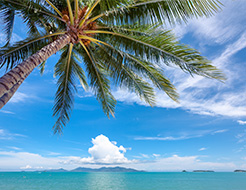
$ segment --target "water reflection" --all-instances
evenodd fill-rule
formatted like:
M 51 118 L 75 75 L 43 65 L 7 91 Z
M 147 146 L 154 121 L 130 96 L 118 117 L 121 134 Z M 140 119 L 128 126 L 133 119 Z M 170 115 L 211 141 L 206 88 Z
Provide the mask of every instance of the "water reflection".
M 88 190 L 122 190 L 127 189 L 126 183 L 127 185 L 127 180 L 124 174 L 120 173 L 87 173 L 86 178 L 85 189 Z

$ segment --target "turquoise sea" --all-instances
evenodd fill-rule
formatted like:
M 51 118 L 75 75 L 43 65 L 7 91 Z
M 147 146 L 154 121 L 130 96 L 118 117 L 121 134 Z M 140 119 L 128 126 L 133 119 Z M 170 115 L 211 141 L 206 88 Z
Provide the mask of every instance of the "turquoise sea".
M 36 172 L 0 172 L 0 190 L 246 190 L 246 173 L 206 173 L 174 173 L 176 172 L 152 173 L 148 172 L 144 173 L 54 173 L 44 172 L 40 173 Z

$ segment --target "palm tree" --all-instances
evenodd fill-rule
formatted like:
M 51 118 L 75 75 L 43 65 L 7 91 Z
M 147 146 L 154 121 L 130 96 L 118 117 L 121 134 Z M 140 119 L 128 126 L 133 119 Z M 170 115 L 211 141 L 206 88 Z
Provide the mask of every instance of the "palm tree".
M 1 0 L 0 5 L 1 15 L 5 25 L 4 31 L 7 37 L 5 46 L 0 49 L 0 67 L 6 67 L 7 73 L 0 78 L 0 109 L 4 106 L 13 95 L 21 84 L 39 64 L 43 72 L 46 60 L 53 54 L 60 50 L 61 56 L 55 67 L 55 75 L 58 79 L 57 84 L 58 88 L 56 94 L 53 110 L 57 120 L 53 128 L 55 133 L 60 133 L 68 121 L 72 110 L 74 95 L 76 91 L 76 78 L 86 90 L 88 86 L 86 78 L 89 78 L 91 88 L 107 116 L 114 115 L 116 101 L 111 92 L 111 84 L 127 87 L 131 91 L 135 92 L 140 98 L 152 106 L 155 105 L 155 88 L 162 90 L 174 101 L 178 101 L 178 95 L 174 87 L 164 74 L 163 67 L 171 65 L 176 65 L 186 72 L 220 80 L 224 80 L 224 75 L 196 50 L 179 43 L 171 31 L 162 29 L 162 25 L 185 22 L 190 18 L 204 16 L 211 16 L 220 9 L 220 3 L 216 0 Z M 14 44 L 10 43 L 15 16 L 20 16 L 29 28 L 27 38 Z

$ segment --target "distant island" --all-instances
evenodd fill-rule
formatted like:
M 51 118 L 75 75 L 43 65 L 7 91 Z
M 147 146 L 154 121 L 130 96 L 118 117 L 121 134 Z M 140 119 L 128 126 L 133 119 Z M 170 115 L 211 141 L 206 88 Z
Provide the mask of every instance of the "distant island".
M 192 172 L 215 172 L 212 170 L 195 170 Z
M 97 169 L 81 167 L 78 167 L 78 168 L 71 170 L 66 170 L 62 168 L 58 169 L 45 170 L 41 172 L 144 172 L 146 171 L 133 169 L 132 168 L 116 167 L 102 167 Z
M 246 170 L 236 170 L 233 172 L 246 172 Z

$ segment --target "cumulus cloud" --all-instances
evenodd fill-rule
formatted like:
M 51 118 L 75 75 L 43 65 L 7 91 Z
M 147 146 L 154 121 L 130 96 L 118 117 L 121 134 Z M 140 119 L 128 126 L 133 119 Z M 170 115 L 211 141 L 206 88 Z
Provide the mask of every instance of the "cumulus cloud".
M 69 164 L 73 163 L 86 164 L 109 164 L 107 165 L 122 164 L 136 162 L 136 160 L 128 160 L 124 155 L 126 152 L 128 150 L 121 145 L 119 147 L 115 141 L 110 141 L 109 138 L 103 135 L 100 135 L 93 139 L 92 140 L 93 147 L 89 148 L 88 153 L 92 156 L 88 157 L 80 158 L 75 158 L 64 162 L 62 163 Z

